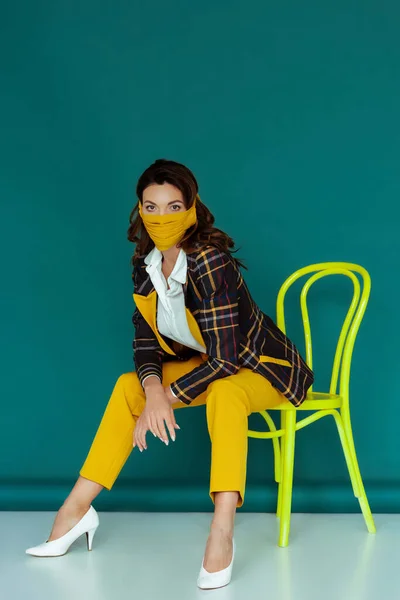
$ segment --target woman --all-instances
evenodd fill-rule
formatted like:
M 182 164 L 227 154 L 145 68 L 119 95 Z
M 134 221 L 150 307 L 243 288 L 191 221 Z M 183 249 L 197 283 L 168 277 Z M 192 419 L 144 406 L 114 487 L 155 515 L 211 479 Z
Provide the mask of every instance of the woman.
M 141 452 L 147 448 L 146 434 L 150 432 L 168 445 L 170 439 L 175 441 L 178 428 L 174 414 L 175 409 L 206 404 L 207 423 L 212 444 L 210 496 L 215 508 L 197 585 L 204 589 L 220 587 L 230 582 L 234 555 L 233 531 L 236 508 L 243 505 L 245 491 L 248 415 L 287 402 L 300 406 L 313 379 L 313 375 L 293 344 L 259 308 L 252 298 L 239 268 L 245 266 L 230 253 L 234 243 L 228 235 L 213 226 L 214 218 L 198 196 L 198 185 L 192 172 L 182 164 L 165 160 L 158 160 L 141 175 L 137 185 L 138 203 L 131 213 L 127 239 L 137 244 L 132 260 L 135 308 L 133 316 L 135 335 L 133 345 L 135 372 L 124 373 L 118 378 L 87 457 L 80 471 L 80 476 L 58 512 L 48 541 L 25 552 L 37 556 L 58 556 L 65 553 L 76 538 L 86 532 L 89 550 L 98 524 L 98 516 L 91 503 L 103 488 L 111 488 L 134 446 Z

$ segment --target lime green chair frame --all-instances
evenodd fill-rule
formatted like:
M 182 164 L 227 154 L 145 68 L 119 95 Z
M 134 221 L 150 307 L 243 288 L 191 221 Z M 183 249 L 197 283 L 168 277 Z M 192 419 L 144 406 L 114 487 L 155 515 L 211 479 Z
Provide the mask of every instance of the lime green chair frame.
M 332 275 L 344 275 L 352 281 L 354 290 L 352 299 L 339 336 L 334 358 L 329 393 L 313 392 L 313 386 L 309 389 L 306 400 L 297 408 L 286 401 L 270 410 L 280 410 L 280 429 L 276 429 L 275 423 L 266 410 L 260 413 L 269 427 L 269 432 L 248 431 L 248 437 L 263 439 L 272 439 L 274 452 L 275 480 L 278 484 L 277 516 L 280 520 L 280 528 L 278 545 L 284 547 L 288 545 L 290 530 L 295 444 L 296 432 L 301 429 L 326 416 L 332 416 L 335 420 L 351 481 L 354 494 L 358 499 L 369 533 L 375 533 L 376 529 L 364 487 L 357 459 L 351 424 L 349 402 L 349 385 L 352 355 L 357 334 L 368 303 L 372 281 L 366 269 L 356 264 L 344 262 L 326 262 L 307 266 L 297 271 L 286 279 L 279 291 L 277 299 L 277 325 L 286 334 L 284 305 L 286 294 L 293 283 L 303 276 L 312 274 L 305 283 L 300 294 L 300 305 L 305 337 L 305 359 L 310 368 L 313 368 L 312 340 L 307 301 L 308 292 L 313 284 L 324 277 Z M 301 411 L 314 411 L 311 415 L 298 421 L 297 414 Z

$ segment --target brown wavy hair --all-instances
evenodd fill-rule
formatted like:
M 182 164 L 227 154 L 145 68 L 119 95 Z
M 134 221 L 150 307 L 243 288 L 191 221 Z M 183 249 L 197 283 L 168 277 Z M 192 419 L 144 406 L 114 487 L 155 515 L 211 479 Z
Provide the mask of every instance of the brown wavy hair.
M 213 226 L 215 218 L 198 196 L 198 184 L 194 175 L 191 170 L 182 164 L 174 161 L 163 159 L 158 159 L 144 171 L 137 181 L 136 192 L 138 201 L 131 212 L 129 219 L 130 223 L 127 233 L 128 240 L 136 244 L 136 248 L 131 260 L 133 266 L 139 256 L 147 254 L 154 248 L 155 244 L 148 234 L 138 210 L 139 204 L 143 202 L 143 192 L 149 186 L 155 184 L 161 185 L 167 182 L 181 191 L 187 211 L 192 205 L 196 197 L 196 203 L 197 223 L 189 228 L 178 245 L 187 253 L 196 248 L 201 250 L 207 247 L 212 246 L 222 251 L 229 253 L 237 266 L 247 269 L 246 265 L 239 259 L 231 255 L 238 250 L 231 250 L 235 246 L 233 239 L 223 231 Z

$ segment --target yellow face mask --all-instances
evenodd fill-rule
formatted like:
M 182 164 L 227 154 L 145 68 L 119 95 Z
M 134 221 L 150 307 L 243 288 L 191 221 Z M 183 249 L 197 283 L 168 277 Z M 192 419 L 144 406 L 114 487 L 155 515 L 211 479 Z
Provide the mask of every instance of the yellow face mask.
M 177 244 L 183 237 L 187 229 L 188 229 L 197 222 L 196 205 L 196 197 L 193 204 L 188 211 L 167 214 L 163 215 L 155 215 L 147 213 L 143 213 L 141 203 L 139 203 L 139 213 L 149 236 L 154 241 L 155 245 L 160 251 L 165 250 Z

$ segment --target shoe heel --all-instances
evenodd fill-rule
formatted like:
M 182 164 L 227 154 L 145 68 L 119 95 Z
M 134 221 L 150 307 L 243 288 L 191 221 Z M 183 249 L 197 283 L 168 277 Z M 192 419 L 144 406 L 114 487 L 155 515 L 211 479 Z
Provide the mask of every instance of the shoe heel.
M 86 532 L 87 544 L 88 551 L 91 551 L 92 549 L 92 544 L 94 535 L 97 529 L 97 527 L 94 527 L 96 528 L 89 530 L 90 531 Z

